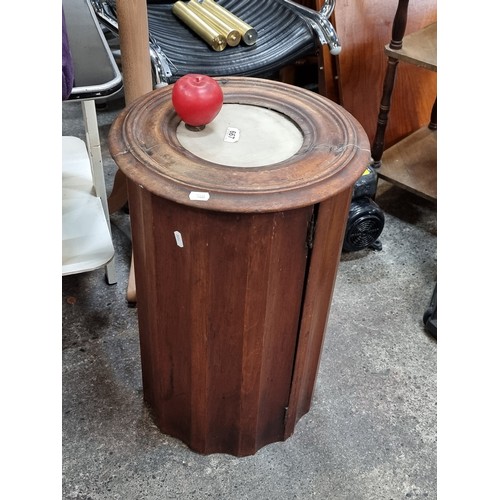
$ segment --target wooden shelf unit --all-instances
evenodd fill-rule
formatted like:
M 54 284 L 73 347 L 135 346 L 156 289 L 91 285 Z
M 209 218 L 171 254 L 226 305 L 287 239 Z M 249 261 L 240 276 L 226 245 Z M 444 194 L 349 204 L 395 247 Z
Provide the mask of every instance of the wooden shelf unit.
M 425 125 L 384 152 L 382 165 L 377 172 L 379 177 L 432 201 L 437 199 L 436 159 L 437 153 L 437 132 Z
M 384 151 L 384 137 L 389 115 L 391 98 L 395 80 L 397 67 L 400 61 L 424 68 L 431 71 L 437 72 L 437 23 L 433 23 L 418 31 L 405 36 L 408 6 L 409 0 L 400 0 L 393 23 L 392 38 L 390 43 L 385 48 L 385 52 L 388 57 L 388 61 L 379 113 L 375 138 L 372 147 L 372 164 L 377 170 L 379 177 L 432 201 L 437 201 L 437 99 L 433 107 L 429 125 L 420 128 L 391 147 Z
M 406 35 L 403 39 L 402 47 L 398 49 L 391 48 L 391 44 L 386 45 L 385 52 L 388 57 L 393 57 L 405 62 L 437 72 L 437 21 L 414 33 Z

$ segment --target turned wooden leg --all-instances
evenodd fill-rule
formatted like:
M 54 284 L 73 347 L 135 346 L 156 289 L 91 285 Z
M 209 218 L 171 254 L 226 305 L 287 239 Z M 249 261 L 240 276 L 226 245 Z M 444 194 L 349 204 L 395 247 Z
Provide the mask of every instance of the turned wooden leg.
M 384 149 L 384 141 L 391 101 L 391 98 L 394 86 L 399 59 L 388 57 L 387 67 L 384 81 L 382 98 L 379 110 L 376 133 L 372 146 L 372 166 L 378 169 L 381 165 L 381 159 Z M 398 50 L 402 48 L 403 38 L 406 30 L 407 22 L 407 16 L 409 0 L 399 0 L 392 27 L 391 41 L 389 45 L 391 49 Z
M 384 149 L 384 140 L 386 128 L 387 126 L 392 94 L 395 80 L 397 67 L 399 60 L 394 58 L 388 58 L 387 68 L 383 88 L 383 93 L 380 106 L 375 137 L 372 146 L 372 156 L 373 162 L 372 164 L 374 168 L 379 168 L 381 164 L 381 159 Z

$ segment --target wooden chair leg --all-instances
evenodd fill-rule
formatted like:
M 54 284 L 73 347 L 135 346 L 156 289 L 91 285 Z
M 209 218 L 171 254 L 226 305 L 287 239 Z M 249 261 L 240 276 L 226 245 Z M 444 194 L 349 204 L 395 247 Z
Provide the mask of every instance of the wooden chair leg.
M 337 73 L 336 64 L 336 56 L 331 55 L 327 46 L 323 45 L 318 56 L 318 90 L 321 95 L 337 103 L 341 103 L 341 98 L 338 78 L 336 77 Z
M 133 253 L 132 249 L 132 255 L 130 269 L 129 273 L 129 277 L 126 297 L 129 304 L 134 305 L 137 301 L 136 289 L 135 272 Z
M 318 56 L 318 90 L 320 94 L 335 102 L 342 104 L 342 98 L 340 90 L 338 74 L 338 56 L 334 56 L 330 53 L 328 45 L 321 45 Z M 323 0 L 315 0 L 315 7 L 317 11 L 320 11 L 324 2 Z M 334 12 L 329 20 L 335 26 Z
M 114 213 L 121 209 L 126 205 L 127 201 L 127 191 L 126 178 L 120 169 L 116 171 L 113 187 L 110 195 L 108 198 L 108 204 L 109 214 Z
M 279 73 L 279 77 L 280 81 L 293 85 L 295 82 L 295 73 L 296 73 L 294 64 L 290 64 L 280 69 Z

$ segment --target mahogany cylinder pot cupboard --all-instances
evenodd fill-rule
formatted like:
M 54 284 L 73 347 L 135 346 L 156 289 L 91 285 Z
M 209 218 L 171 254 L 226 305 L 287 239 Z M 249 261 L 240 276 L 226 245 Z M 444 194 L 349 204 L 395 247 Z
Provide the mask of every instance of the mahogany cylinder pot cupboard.
M 310 407 L 342 244 L 353 185 L 370 162 L 369 141 L 360 124 L 337 104 L 312 92 L 283 83 L 256 78 L 230 77 L 217 79 L 224 93 L 224 105 L 217 118 L 202 131 L 189 131 L 172 108 L 172 85 L 146 94 L 124 110 L 113 123 L 109 137 L 111 155 L 127 178 L 134 256 L 144 397 L 160 430 L 183 441 L 198 454 L 226 453 L 238 456 L 252 455 L 264 445 L 289 438 L 300 418 Z

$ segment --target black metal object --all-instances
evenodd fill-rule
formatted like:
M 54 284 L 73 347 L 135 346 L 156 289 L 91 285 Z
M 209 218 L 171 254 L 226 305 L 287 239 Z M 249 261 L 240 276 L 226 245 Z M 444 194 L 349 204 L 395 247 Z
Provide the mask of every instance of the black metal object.
M 353 190 L 353 197 L 349 212 L 343 246 L 343 251 L 349 252 L 361 250 L 365 248 L 371 248 L 375 250 L 381 250 L 382 246 L 378 239 L 383 229 L 385 222 L 385 217 L 383 212 L 373 199 L 375 195 L 377 187 L 377 174 L 373 168 L 369 166 L 355 184 Z
M 423 321 L 426 332 L 432 336 L 437 339 L 437 283 L 434 288 L 434 289 L 430 303 L 423 316 Z

